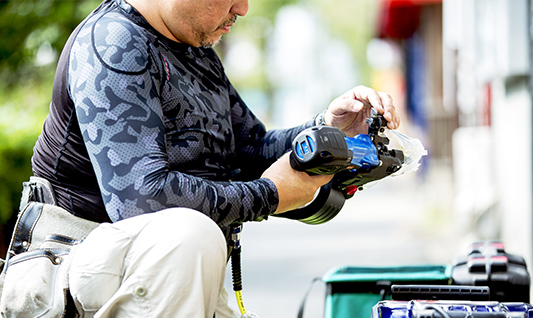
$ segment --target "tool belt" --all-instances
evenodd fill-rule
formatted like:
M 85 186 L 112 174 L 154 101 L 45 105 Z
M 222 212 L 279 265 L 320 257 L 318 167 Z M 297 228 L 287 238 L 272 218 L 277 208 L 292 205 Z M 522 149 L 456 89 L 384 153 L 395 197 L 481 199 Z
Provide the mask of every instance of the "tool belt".
M 75 307 L 72 303 L 68 287 L 68 272 L 70 265 L 71 253 L 76 247 L 99 223 L 90 221 L 80 218 L 57 206 L 52 186 L 47 180 L 36 177 L 31 177 L 29 182 L 24 182 L 19 214 L 17 219 L 2 272 L 0 276 L 0 316 L 5 317 L 76 317 Z

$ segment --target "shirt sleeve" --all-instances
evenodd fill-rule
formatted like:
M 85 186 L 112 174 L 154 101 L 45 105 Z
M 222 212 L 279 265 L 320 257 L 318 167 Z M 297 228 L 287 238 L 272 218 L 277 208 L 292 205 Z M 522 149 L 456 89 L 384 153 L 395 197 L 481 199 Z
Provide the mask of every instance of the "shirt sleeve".
M 88 21 L 86 27 L 79 32 L 70 54 L 68 83 L 82 134 L 91 160 L 106 209 L 113 222 L 145 213 L 172 207 L 187 207 L 205 213 L 221 226 L 227 226 L 232 223 L 263 219 L 276 210 L 278 202 L 277 190 L 272 182 L 266 179 L 256 179 L 251 181 L 219 182 L 207 180 L 170 169 L 165 141 L 165 130 L 159 95 L 161 72 L 161 66 L 150 52 L 150 44 L 132 24 L 117 22 L 117 19 Z

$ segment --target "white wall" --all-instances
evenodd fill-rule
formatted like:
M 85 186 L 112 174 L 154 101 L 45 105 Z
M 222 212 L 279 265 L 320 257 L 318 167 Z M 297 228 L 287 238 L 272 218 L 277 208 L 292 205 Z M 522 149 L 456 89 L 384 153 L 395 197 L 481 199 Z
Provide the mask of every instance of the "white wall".
M 531 95 L 528 83 L 530 72 L 530 60 L 528 26 L 528 0 L 499 1 L 493 0 L 444 0 L 444 92 L 449 94 L 456 92 L 454 96 L 444 96 L 448 106 L 456 104 L 461 126 L 454 135 L 454 161 L 456 193 L 455 200 L 455 218 L 465 237 L 481 239 L 503 239 L 508 252 L 524 256 L 531 270 L 533 266 L 532 225 L 532 151 L 532 128 Z M 488 126 L 487 117 L 491 122 Z

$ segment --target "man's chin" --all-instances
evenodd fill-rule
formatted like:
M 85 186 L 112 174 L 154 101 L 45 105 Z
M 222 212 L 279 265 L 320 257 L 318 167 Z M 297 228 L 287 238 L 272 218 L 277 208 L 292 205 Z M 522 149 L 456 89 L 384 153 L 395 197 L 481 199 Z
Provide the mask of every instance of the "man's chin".
M 215 40 L 211 41 L 206 41 L 200 45 L 203 47 L 206 48 L 211 48 L 215 46 L 221 42 L 222 37 L 220 37 Z

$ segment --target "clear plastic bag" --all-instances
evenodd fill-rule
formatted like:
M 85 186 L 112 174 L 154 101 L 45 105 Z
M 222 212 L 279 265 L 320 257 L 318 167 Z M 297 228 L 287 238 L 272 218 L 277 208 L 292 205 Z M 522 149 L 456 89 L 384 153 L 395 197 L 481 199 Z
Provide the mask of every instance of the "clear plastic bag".
M 428 154 L 422 143 L 419 139 L 409 137 L 402 133 L 395 130 L 386 129 L 383 133 L 390 141 L 389 148 L 392 149 L 398 149 L 402 150 L 404 155 L 404 162 L 399 170 L 388 176 L 397 176 L 417 171 L 421 164 L 420 162 L 422 157 Z M 383 179 L 379 179 L 371 182 L 369 182 L 360 187 L 360 189 L 368 189 L 372 187 Z
M 402 133 L 395 130 L 386 130 L 386 134 L 389 139 L 393 142 L 397 142 L 401 147 L 404 154 L 404 162 L 401 168 L 396 172 L 391 175 L 396 176 L 412 172 L 417 171 L 421 164 L 420 162 L 422 157 L 428 154 L 427 150 L 424 147 L 419 139 L 409 137 Z

